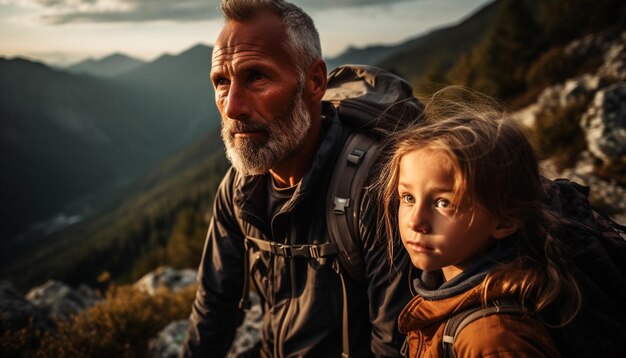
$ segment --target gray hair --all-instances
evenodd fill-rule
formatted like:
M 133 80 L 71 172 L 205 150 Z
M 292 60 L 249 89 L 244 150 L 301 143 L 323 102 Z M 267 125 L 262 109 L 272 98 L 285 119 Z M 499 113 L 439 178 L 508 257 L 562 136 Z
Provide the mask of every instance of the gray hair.
M 279 16 L 282 20 L 287 38 L 285 45 L 287 52 L 292 56 L 294 61 L 302 76 L 306 73 L 306 68 L 317 59 L 322 59 L 319 34 L 310 16 L 297 6 L 283 0 L 222 0 L 220 7 L 224 17 L 228 21 L 245 21 L 250 19 L 260 12 L 267 10 L 272 12 Z

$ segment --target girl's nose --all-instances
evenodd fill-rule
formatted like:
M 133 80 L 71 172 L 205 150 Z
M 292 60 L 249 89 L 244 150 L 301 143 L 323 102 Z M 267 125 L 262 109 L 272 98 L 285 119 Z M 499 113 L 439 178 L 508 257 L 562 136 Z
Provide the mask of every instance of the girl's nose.
M 414 231 L 424 234 L 430 233 L 431 229 L 430 220 L 430 216 L 428 213 L 427 208 L 425 208 L 420 204 L 416 204 L 413 208 L 410 219 L 408 223 L 409 227 Z

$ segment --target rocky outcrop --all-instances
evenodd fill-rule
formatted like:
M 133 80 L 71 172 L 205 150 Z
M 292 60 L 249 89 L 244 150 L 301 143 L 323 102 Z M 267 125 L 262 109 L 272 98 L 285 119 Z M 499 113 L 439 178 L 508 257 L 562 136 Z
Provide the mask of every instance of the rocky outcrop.
M 254 292 L 250 292 L 250 299 L 252 304 L 251 308 L 247 311 L 244 321 L 238 329 L 230 351 L 227 356 L 233 358 L 250 349 L 260 341 L 261 335 L 262 313 L 259 296 Z M 154 358 L 173 358 L 178 357 L 182 350 L 182 347 L 189 324 L 189 320 L 182 320 L 171 323 L 149 342 L 149 355 Z
M 93 290 L 85 286 L 74 289 L 58 281 L 51 280 L 40 286 L 33 288 L 24 296 L 17 292 L 9 282 L 0 280 L 0 334 L 8 330 L 13 331 L 24 328 L 31 329 L 48 330 L 54 328 L 54 318 L 63 319 L 80 312 L 96 303 L 100 298 Z M 147 274 L 135 283 L 135 287 L 153 295 L 160 287 L 165 287 L 172 291 L 182 289 L 196 284 L 196 271 L 190 269 L 178 270 L 167 267 L 161 267 Z M 259 297 L 255 292 L 251 292 L 250 297 L 253 306 L 247 311 L 243 324 L 239 327 L 228 357 L 235 357 L 241 353 L 247 351 L 260 341 L 262 312 Z M 154 338 L 150 340 L 148 348 L 150 357 L 176 357 L 180 354 L 189 324 L 189 320 L 173 321 L 167 326 Z
M 72 315 L 78 314 L 83 310 L 94 305 L 100 298 L 95 291 L 88 287 L 83 285 L 77 289 L 73 289 L 60 281 L 50 280 L 42 285 L 32 288 L 24 297 L 33 304 L 47 311 L 52 318 L 67 318 Z
M 254 347 L 261 338 L 262 312 L 259 295 L 254 292 L 250 292 L 250 298 L 252 305 L 246 312 L 246 315 L 243 324 L 238 329 L 232 346 L 228 356 L 231 357 L 236 357 L 240 354 Z
M 55 326 L 45 309 L 41 308 L 30 302 L 14 289 L 14 287 L 8 281 L 0 281 L 0 335 L 6 331 L 15 331 L 22 328 L 46 330 Z
M 134 287 L 144 291 L 152 295 L 154 295 L 157 289 L 163 286 L 173 292 L 183 288 L 187 287 L 196 283 L 196 271 L 190 269 L 176 270 L 170 267 L 161 267 L 145 275 L 140 279 L 134 283 Z
M 589 53 L 603 53 L 603 62 L 595 72 L 582 75 L 544 89 L 534 104 L 512 114 L 511 117 L 530 127 L 534 126 L 537 119 L 546 113 L 554 113 L 562 109 L 580 104 L 586 105 L 580 114 L 579 124 L 586 140 L 586 149 L 580 156 L 578 163 L 574 167 L 558 170 L 548 159 L 542 163 L 546 176 L 553 178 L 562 177 L 591 187 L 590 199 L 594 205 L 606 208 L 614 219 L 622 224 L 626 222 L 626 189 L 623 185 L 623 178 L 599 177 L 597 168 L 606 167 L 626 169 L 626 31 L 616 38 L 610 40 L 609 35 L 590 36 L 571 42 L 565 49 L 566 54 L 575 58 L 583 58 Z
M 589 150 L 593 156 L 602 160 L 603 162 L 616 165 L 626 164 L 626 82 L 621 82 L 598 91 L 595 96 L 588 109 L 583 115 L 581 121 L 581 126 L 585 134 L 587 141 Z
M 168 325 L 154 338 L 150 340 L 148 344 L 149 356 L 155 358 L 175 358 L 179 357 L 182 351 L 182 347 L 189 324 L 189 320 L 181 320 L 172 322 Z

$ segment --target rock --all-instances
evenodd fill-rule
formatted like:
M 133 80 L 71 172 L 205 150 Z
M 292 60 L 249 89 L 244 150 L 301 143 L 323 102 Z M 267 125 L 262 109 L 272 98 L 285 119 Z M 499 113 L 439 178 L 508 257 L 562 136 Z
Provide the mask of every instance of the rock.
M 149 293 L 150 295 L 154 295 L 156 291 L 159 287 L 165 287 L 173 292 L 191 285 L 196 284 L 196 271 L 190 269 L 176 270 L 169 267 L 161 267 L 145 275 L 134 284 L 134 287 Z
M 579 101 L 592 97 L 597 90 L 600 84 L 599 77 L 587 74 L 568 80 L 564 83 L 551 86 L 544 89 L 538 98 L 537 103 L 541 108 L 541 111 L 552 111 L 558 108 L 563 108 L 571 105 Z
M 626 164 L 626 83 L 622 82 L 598 91 L 588 109 L 583 115 L 580 123 L 586 137 L 589 151 L 596 157 L 601 159 L 605 162 Z
M 532 128 L 538 118 L 558 112 L 576 103 L 588 103 L 581 111 L 578 122 L 585 136 L 586 147 L 577 165 L 560 173 L 553 173 L 552 177 L 564 177 L 590 186 L 591 190 L 590 199 L 594 205 L 604 208 L 613 214 L 615 220 L 621 223 L 626 223 L 626 199 L 623 178 L 601 178 L 595 173 L 618 173 L 623 172 L 622 168 L 626 168 L 626 30 L 619 35 L 607 33 L 602 35 L 591 35 L 571 42 L 565 49 L 565 53 L 576 58 L 584 58 L 590 53 L 603 53 L 603 63 L 595 73 L 588 73 L 544 89 L 535 103 L 509 115 L 516 120 Z M 537 137 L 542 133 L 535 133 Z
M 232 346 L 228 356 L 233 358 L 246 351 L 254 347 L 261 339 L 262 315 L 262 311 L 260 303 L 260 298 L 256 292 L 250 292 L 251 307 L 247 312 L 243 323 L 238 329 Z
M 177 358 L 182 351 L 182 347 L 189 324 L 188 320 L 173 321 L 168 325 L 154 338 L 148 342 L 148 356 L 156 358 Z
M 60 281 L 50 280 L 42 285 L 33 288 L 25 295 L 26 299 L 35 305 L 48 311 L 52 317 L 65 318 L 77 314 L 83 310 L 94 305 L 100 298 L 95 291 L 84 285 L 75 290 Z
M 565 178 L 586 186 L 590 187 L 589 199 L 593 206 L 600 208 L 611 208 L 611 218 L 621 224 L 626 224 L 626 188 L 620 185 L 614 181 L 603 179 L 595 174 L 593 161 L 596 159 L 587 151 L 582 153 L 576 166 L 560 171 L 548 160 L 542 161 L 541 165 L 543 174 L 550 179 L 561 178 Z
M 254 292 L 250 292 L 250 299 L 252 304 L 250 309 L 246 313 L 244 321 L 238 329 L 232 345 L 227 357 L 233 358 L 250 349 L 260 341 L 261 337 L 262 313 L 259 296 Z M 174 321 L 164 328 L 156 337 L 149 341 L 149 356 L 155 358 L 171 358 L 178 357 L 182 350 L 182 345 L 184 341 L 189 324 L 188 320 Z
M 46 330 L 54 327 L 54 323 L 48 314 L 45 310 L 33 304 L 27 300 L 15 290 L 11 283 L 7 281 L 0 280 L 0 335 L 7 330 L 17 330 L 23 328 L 28 328 Z
M 616 81 L 626 81 L 626 31 L 624 31 L 618 40 L 611 43 L 605 53 L 603 65 L 599 68 L 598 74 L 603 77 Z

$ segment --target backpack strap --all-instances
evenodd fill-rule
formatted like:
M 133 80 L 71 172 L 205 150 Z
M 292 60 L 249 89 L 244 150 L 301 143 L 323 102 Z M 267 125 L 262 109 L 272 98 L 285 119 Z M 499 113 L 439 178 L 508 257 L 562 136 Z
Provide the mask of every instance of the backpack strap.
M 442 343 L 443 352 L 445 357 L 455 358 L 456 354 L 454 350 L 454 344 L 460 333 L 467 325 L 478 319 L 494 314 L 500 314 L 523 315 L 524 311 L 521 305 L 515 300 L 511 298 L 505 298 L 505 299 L 493 301 L 488 307 L 477 306 L 457 313 L 446 321 L 444 328 Z
M 331 243 L 336 243 L 339 251 L 333 266 L 340 278 L 342 287 L 342 358 L 350 358 L 348 299 L 345 274 L 346 273 L 359 283 L 364 283 L 365 275 L 360 245 L 356 245 L 360 240 L 360 234 L 358 226 L 360 204 L 364 186 L 370 170 L 378 155 L 378 141 L 373 137 L 361 132 L 353 132 L 347 140 L 339 156 L 332 174 L 327 194 L 327 201 L 326 220 Z
M 359 208 L 366 179 L 378 155 L 379 142 L 372 136 L 361 132 L 353 132 L 347 140 L 337 161 L 332 175 L 327 194 L 327 201 L 326 220 L 331 241 L 337 243 L 339 247 L 339 259 L 344 268 L 351 277 L 360 283 L 365 281 L 362 257 L 358 243 L 360 236 L 358 224 L 359 216 Z

